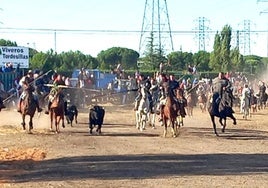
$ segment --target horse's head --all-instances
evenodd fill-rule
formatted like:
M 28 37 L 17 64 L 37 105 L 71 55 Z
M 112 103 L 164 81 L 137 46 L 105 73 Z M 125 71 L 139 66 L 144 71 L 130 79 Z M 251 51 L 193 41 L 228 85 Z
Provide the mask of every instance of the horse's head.
M 184 94 L 184 90 L 180 88 L 178 88 L 176 94 L 178 99 L 179 98 L 183 98 Z

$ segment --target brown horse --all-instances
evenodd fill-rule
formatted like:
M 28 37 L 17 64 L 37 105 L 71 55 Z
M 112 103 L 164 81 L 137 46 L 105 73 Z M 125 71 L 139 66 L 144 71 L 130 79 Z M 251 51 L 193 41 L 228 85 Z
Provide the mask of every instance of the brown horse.
M 167 131 L 167 127 L 169 122 L 169 127 L 171 124 L 171 128 L 172 136 L 175 137 L 177 136 L 177 125 L 176 120 L 179 108 L 178 109 L 178 104 L 176 100 L 172 90 L 171 90 L 168 85 L 167 87 L 164 87 L 165 91 L 167 95 L 166 102 L 163 108 L 163 118 L 164 132 L 163 136 L 166 137 Z
M 32 91 L 25 89 L 25 96 L 23 100 L 21 101 L 19 105 L 20 105 L 21 112 L 20 112 L 22 116 L 22 121 L 21 125 L 23 126 L 23 130 L 26 130 L 26 125 L 25 120 L 27 114 L 30 117 L 29 122 L 29 133 L 31 133 L 31 131 L 33 128 L 33 118 L 35 114 L 37 106 L 36 102 L 33 95 Z
M 186 96 L 187 104 L 187 108 L 186 106 L 188 116 L 191 117 L 193 116 L 193 110 L 194 106 L 195 106 L 193 97 L 192 93 L 188 93 Z
M 201 92 L 199 93 L 198 94 L 198 99 L 197 97 L 198 103 L 198 105 L 202 112 L 202 113 L 206 112 L 207 98 L 205 94 L 206 93 Z
M 55 96 L 51 104 L 50 109 L 50 115 L 51 125 L 50 129 L 52 132 L 53 128 L 53 122 L 54 120 L 55 130 L 56 128 L 55 132 L 58 133 L 60 132 L 59 128 L 60 120 L 62 123 L 62 127 L 65 128 L 64 121 L 64 112 L 65 110 L 63 97 L 61 93 L 61 91 L 58 91 Z

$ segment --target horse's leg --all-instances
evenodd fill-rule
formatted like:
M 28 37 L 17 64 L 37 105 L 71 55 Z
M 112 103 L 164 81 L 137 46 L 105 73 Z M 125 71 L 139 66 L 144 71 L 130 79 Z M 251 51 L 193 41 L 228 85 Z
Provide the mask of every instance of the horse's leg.
M 31 131 L 33 128 L 33 118 L 34 117 L 30 116 L 29 125 L 29 133 L 31 133 Z
M 97 131 L 100 136 L 101 133 L 101 124 L 98 124 L 98 126 Z
M 54 118 L 52 110 L 49 112 L 50 120 L 50 131 L 54 130 L 52 129 L 53 125 L 53 118 Z
M 92 134 L 93 133 L 92 129 L 93 131 L 93 125 L 90 121 L 89 123 L 89 133 Z
M 59 124 L 61 120 L 62 122 L 62 127 L 65 128 L 64 117 L 64 110 L 61 116 L 60 114 L 59 122 Z M 72 127 L 72 123 L 71 121 L 71 125 Z
M 167 120 L 168 119 L 164 118 L 163 119 L 164 130 L 163 137 L 166 137 L 167 131 Z
M 221 119 L 225 120 L 224 121 L 224 123 L 222 125 L 222 133 L 226 132 L 225 131 L 226 125 L 226 117 Z
M 233 125 L 236 125 L 237 124 L 236 119 L 232 113 L 229 117 L 233 120 Z
M 219 136 L 216 129 L 215 116 L 210 114 L 211 120 L 213 125 L 214 133 L 217 135 L 215 136 Z
M 76 114 L 75 116 L 75 123 L 77 124 L 78 123 L 77 116 Z
M 25 115 L 23 113 L 22 117 L 22 121 L 21 125 L 22 125 L 24 131 L 26 129 L 25 124 L 26 126 L 25 119 Z
M 154 130 L 155 128 L 155 113 L 151 113 L 150 115 L 149 113 L 150 119 L 151 120 L 149 120 L 151 125 Z
M 139 129 L 139 123 L 140 121 L 138 109 L 135 114 L 136 116 L 136 128 Z
M 183 118 L 180 114 L 179 119 L 179 127 L 182 126 L 184 126 L 183 119 Z
M 60 119 L 62 117 L 59 117 L 55 116 L 55 121 L 56 133 L 57 133 L 61 132 L 59 131 L 59 127 Z
M 170 121 L 171 126 L 172 136 L 175 137 L 177 136 L 177 128 L 176 127 L 178 126 L 175 126 L 175 119 L 173 118 L 171 118 Z

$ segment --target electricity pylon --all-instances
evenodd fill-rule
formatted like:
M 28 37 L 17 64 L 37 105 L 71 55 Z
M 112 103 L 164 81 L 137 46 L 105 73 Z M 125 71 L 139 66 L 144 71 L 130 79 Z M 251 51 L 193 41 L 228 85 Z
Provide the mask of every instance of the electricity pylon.
M 163 56 L 165 53 L 174 51 L 173 46 L 172 36 L 169 18 L 168 10 L 167 5 L 167 1 L 165 0 L 146 0 L 145 5 L 141 32 L 139 46 L 139 53 L 141 57 L 145 55 L 146 51 L 150 48 L 158 53 Z

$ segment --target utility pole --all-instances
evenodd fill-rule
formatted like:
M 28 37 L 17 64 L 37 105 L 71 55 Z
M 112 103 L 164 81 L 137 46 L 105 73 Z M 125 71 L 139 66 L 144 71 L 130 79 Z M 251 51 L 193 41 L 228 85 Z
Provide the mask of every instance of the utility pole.
M 144 14 L 143 16 L 142 27 L 140 36 L 139 49 L 140 56 L 143 56 L 145 51 L 149 44 L 154 48 L 161 54 L 159 55 L 164 55 L 164 51 L 169 52 L 170 52 L 174 50 L 171 30 L 168 11 L 167 5 L 167 1 L 165 0 L 145 0 Z
M 268 9 L 266 9 L 262 11 L 261 10 L 259 14 L 262 15 L 263 14 L 267 14 L 268 13 Z M 267 29 L 266 33 L 267 31 L 267 56 L 268 58 L 268 27 Z M 257 3 L 262 2 L 268 2 L 268 0 L 257 0 Z M 267 28 L 268 26 L 268 24 L 267 22 Z
M 208 35 L 209 25 L 208 27 L 209 20 L 204 17 L 199 17 L 197 21 L 198 23 L 198 24 L 195 28 L 196 32 L 195 39 L 199 40 L 198 41 L 198 47 L 199 51 L 204 51 L 206 50 L 206 46 L 208 45 L 209 36 Z
M 240 39 L 240 43 L 242 46 L 242 48 L 244 52 L 244 55 L 250 55 L 251 53 L 251 21 L 249 20 L 244 20 L 243 23 L 243 29 L 239 32 L 239 36 L 240 34 L 242 38 L 242 43 L 241 41 Z

